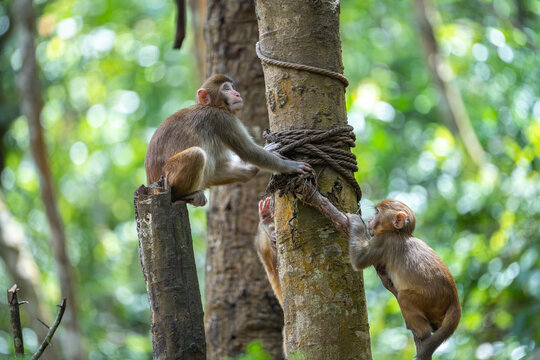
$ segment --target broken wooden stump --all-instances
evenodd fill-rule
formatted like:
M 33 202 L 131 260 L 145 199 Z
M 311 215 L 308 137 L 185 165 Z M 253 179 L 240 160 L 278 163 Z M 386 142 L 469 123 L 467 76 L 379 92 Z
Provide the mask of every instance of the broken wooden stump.
M 151 324 L 154 360 L 202 360 L 206 358 L 206 349 L 202 305 L 195 262 L 187 208 L 184 202 L 171 203 L 171 190 L 166 179 L 162 180 L 146 188 L 143 184 L 135 191 L 134 198 L 139 244 L 139 255 L 148 295 L 151 313 Z

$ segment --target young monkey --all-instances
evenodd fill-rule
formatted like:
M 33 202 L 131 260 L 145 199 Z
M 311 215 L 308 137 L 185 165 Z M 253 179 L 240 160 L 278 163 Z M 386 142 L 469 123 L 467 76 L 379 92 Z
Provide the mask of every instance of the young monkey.
M 197 104 L 181 110 L 167 118 L 157 129 L 149 143 L 145 159 L 145 165 L 148 185 L 157 181 L 163 176 L 167 177 L 171 188 L 173 201 L 182 200 L 197 206 L 202 206 L 207 202 L 202 190 L 211 186 L 250 181 L 259 171 L 258 167 L 267 169 L 276 173 L 298 173 L 305 174 L 313 171 L 308 163 L 285 159 L 255 144 L 245 127 L 234 114 L 243 107 L 243 101 L 231 78 L 225 75 L 217 74 L 206 80 L 197 92 Z M 250 165 L 238 160 L 233 154 L 234 152 L 241 160 L 257 166 Z
M 417 360 L 431 360 L 433 353 L 441 343 L 451 336 L 457 327 L 461 316 L 461 309 L 455 282 L 448 268 L 432 249 L 424 242 L 412 236 L 415 226 L 416 218 L 411 209 L 401 202 L 392 200 L 384 200 L 376 206 L 376 214 L 368 221 L 368 230 L 360 216 L 352 214 L 347 214 L 350 226 L 349 250 L 351 263 L 355 270 L 361 270 L 372 265 L 379 268 L 384 268 L 395 288 L 398 303 L 407 326 L 413 333 L 417 351 Z

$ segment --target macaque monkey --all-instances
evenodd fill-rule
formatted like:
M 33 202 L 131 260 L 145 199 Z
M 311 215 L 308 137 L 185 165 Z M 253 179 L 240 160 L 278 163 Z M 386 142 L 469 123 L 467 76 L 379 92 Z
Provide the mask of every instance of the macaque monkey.
M 262 167 L 276 173 L 296 173 L 305 174 L 313 171 L 310 165 L 304 162 L 289 160 L 268 151 L 254 143 L 246 128 L 234 114 L 243 107 L 243 101 L 240 95 L 235 89 L 234 81 L 229 76 L 217 74 L 210 77 L 197 91 L 196 100 L 197 104 L 177 112 L 166 119 L 157 129 L 150 141 L 146 155 L 145 164 L 148 185 L 157 181 L 163 176 L 167 177 L 171 188 L 173 201 L 182 200 L 197 206 L 202 206 L 207 202 L 202 190 L 211 186 L 250 181 Z M 236 159 L 234 152 L 242 161 Z
M 372 266 L 384 268 L 394 287 L 397 300 L 408 329 L 412 331 L 416 346 L 418 360 L 431 360 L 433 353 L 441 343 L 451 336 L 457 327 L 461 316 L 461 309 L 455 282 L 448 268 L 432 249 L 424 242 L 412 236 L 416 220 L 413 211 L 403 203 L 392 200 L 384 200 L 377 205 L 375 215 L 368 221 L 368 230 L 360 216 L 348 213 L 350 228 L 349 250 L 352 266 L 356 271 Z
M 255 243 L 257 253 L 264 267 L 273 290 L 281 306 L 283 306 L 283 300 L 279 278 L 275 227 L 272 206 L 272 197 L 267 197 L 267 198 L 259 202 L 259 215 L 260 221 L 257 236 L 256 234 Z

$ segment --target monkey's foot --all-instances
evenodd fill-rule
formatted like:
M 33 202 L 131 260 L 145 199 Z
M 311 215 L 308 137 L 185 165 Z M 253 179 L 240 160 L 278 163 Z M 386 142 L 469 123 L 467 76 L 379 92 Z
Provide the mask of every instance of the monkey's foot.
M 203 191 L 197 191 L 195 192 L 187 195 L 181 198 L 180 200 L 184 201 L 193 205 L 199 207 L 203 206 L 207 203 L 207 199 L 204 195 Z

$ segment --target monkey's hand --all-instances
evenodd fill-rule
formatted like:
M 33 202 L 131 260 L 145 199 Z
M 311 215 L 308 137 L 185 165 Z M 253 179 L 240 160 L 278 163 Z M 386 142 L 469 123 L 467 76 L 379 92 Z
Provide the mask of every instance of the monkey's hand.
M 194 206 L 199 207 L 204 206 L 207 202 L 207 200 L 203 192 L 203 191 L 200 190 L 193 193 L 187 195 L 181 198 L 180 200 L 184 201 L 193 205 Z
M 363 220 L 359 215 L 347 213 L 346 215 L 349 223 L 350 241 L 355 241 L 364 242 L 370 239 L 365 222 Z
M 274 217 L 272 212 L 271 209 L 271 204 L 272 198 L 268 197 L 263 200 L 259 201 L 259 216 L 261 223 L 265 225 L 268 224 L 273 221 Z
M 275 240 L 276 236 L 275 231 L 274 216 L 271 207 L 272 197 L 267 197 L 267 198 L 259 202 L 259 210 L 260 226 L 272 243 L 275 244 Z
M 290 160 L 285 160 L 285 164 L 287 168 L 287 172 L 286 170 L 285 173 L 297 173 L 303 175 L 307 175 L 312 174 L 315 172 L 314 171 L 310 164 L 306 163 L 306 162 Z

